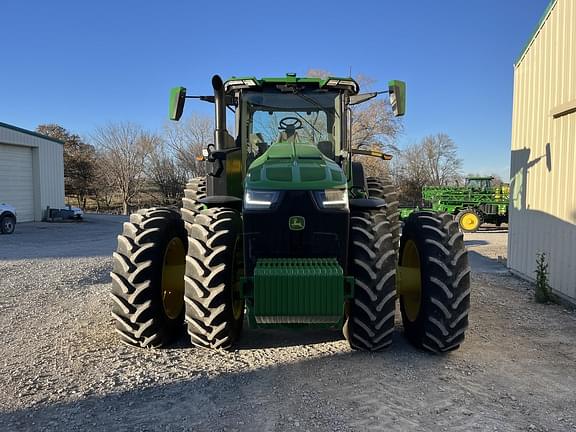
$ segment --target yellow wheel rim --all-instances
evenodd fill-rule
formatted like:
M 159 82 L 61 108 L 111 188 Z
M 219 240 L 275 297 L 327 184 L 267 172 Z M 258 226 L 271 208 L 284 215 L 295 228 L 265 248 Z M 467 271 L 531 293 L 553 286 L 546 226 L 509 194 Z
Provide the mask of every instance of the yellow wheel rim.
M 186 253 L 184 245 L 180 238 L 175 237 L 169 242 L 165 251 L 162 270 L 162 275 L 161 292 L 164 311 L 170 319 L 176 319 L 180 314 L 184 305 L 184 287 L 185 259 Z
M 398 293 L 401 297 L 403 303 L 406 316 L 412 322 L 416 321 L 420 312 L 422 296 L 421 269 L 420 257 L 416 243 L 412 240 L 408 240 L 404 246 L 401 258 L 401 265 L 398 269 L 397 280 L 397 289 Z
M 479 219 L 477 215 L 473 213 L 464 213 L 460 219 L 460 225 L 462 229 L 470 231 L 473 230 L 477 229 L 479 225 Z

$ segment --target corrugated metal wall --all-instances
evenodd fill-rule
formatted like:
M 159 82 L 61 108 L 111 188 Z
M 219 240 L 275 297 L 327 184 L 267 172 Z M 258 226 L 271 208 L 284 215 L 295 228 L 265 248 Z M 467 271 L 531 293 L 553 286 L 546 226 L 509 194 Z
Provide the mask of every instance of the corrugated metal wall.
M 5 202 L 15 207 L 18 221 L 30 221 L 34 220 L 34 193 L 33 170 L 33 149 L 30 147 L 0 144 L 0 203 Z
M 576 302 L 576 112 L 570 112 L 570 107 L 576 108 L 576 0 L 556 0 L 530 45 L 515 67 L 511 167 L 511 192 L 508 264 L 510 268 L 533 279 L 537 252 L 546 252 L 549 260 L 550 282 L 555 291 Z
M 34 194 L 34 220 L 38 221 L 41 220 L 44 209 L 48 206 L 55 208 L 61 208 L 64 204 L 64 179 L 63 156 L 63 145 L 59 143 L 0 125 L 0 143 L 11 144 L 32 147 Z

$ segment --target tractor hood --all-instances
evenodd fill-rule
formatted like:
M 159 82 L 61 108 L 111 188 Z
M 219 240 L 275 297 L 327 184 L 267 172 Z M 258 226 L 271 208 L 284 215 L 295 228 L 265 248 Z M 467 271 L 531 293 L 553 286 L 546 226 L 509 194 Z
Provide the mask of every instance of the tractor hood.
M 254 161 L 249 167 L 245 185 L 247 189 L 274 190 L 318 190 L 340 188 L 345 188 L 347 181 L 340 166 L 320 152 L 315 145 L 299 143 L 280 142 L 274 144 L 261 156 Z

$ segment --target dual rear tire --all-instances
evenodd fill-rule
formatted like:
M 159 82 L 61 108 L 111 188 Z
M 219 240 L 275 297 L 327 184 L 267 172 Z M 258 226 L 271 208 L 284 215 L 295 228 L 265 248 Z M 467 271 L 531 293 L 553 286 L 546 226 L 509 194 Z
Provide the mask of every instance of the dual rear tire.
M 470 270 L 467 253 L 463 239 L 463 234 L 458 230 L 458 225 L 449 214 L 439 214 L 431 212 L 415 212 L 406 220 L 400 245 L 399 264 L 400 272 L 398 286 L 401 313 L 406 337 L 417 347 L 437 353 L 450 351 L 457 348 L 463 342 L 468 323 L 468 316 L 470 308 Z
M 240 296 L 239 283 L 243 266 L 241 258 L 241 217 L 237 211 L 219 208 L 207 209 L 197 201 L 205 195 L 205 183 L 201 180 L 191 180 L 186 190 L 181 213 L 169 208 L 154 208 L 141 210 L 130 216 L 130 221 L 125 223 L 122 234 L 118 237 L 117 251 L 113 254 L 112 287 L 110 295 L 113 301 L 112 316 L 115 321 L 115 329 L 123 343 L 141 347 L 160 347 L 182 335 L 185 321 L 193 345 L 203 347 L 229 349 L 240 336 L 244 315 L 244 303 Z
M 112 287 L 110 295 L 113 301 L 112 316 L 115 321 L 115 329 L 123 343 L 144 347 L 159 347 L 170 342 L 182 333 L 184 313 L 184 269 L 187 246 L 187 239 L 183 222 L 178 212 L 168 208 L 151 208 L 132 214 L 129 222 L 124 223 L 122 234 L 118 236 L 118 250 L 113 254 Z

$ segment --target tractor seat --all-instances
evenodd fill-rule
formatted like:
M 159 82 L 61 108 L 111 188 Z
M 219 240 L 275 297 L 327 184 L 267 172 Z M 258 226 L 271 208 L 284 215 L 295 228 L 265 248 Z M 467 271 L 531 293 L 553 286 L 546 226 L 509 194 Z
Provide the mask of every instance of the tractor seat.
M 249 153 L 255 156 L 258 156 L 262 154 L 266 151 L 268 146 L 266 142 L 265 142 L 261 133 L 253 133 L 255 134 L 250 134 L 249 139 Z
M 299 137 L 297 132 L 293 129 L 291 130 L 287 128 L 286 130 L 281 131 L 278 140 L 278 142 L 290 142 L 294 143 L 299 142 Z

